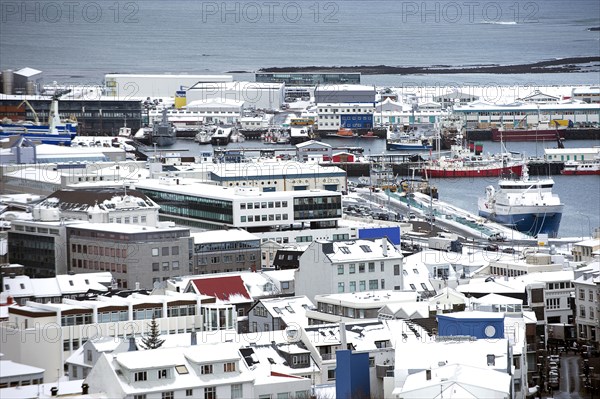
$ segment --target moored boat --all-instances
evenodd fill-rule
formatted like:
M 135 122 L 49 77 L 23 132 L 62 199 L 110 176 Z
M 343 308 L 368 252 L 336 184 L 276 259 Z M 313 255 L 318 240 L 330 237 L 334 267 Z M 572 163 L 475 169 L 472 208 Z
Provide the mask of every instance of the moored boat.
M 486 196 L 478 200 L 479 215 L 488 219 L 532 236 L 536 236 L 540 234 L 547 234 L 552 238 L 557 236 L 564 206 L 557 195 L 552 193 L 554 182 L 551 178 L 541 179 L 529 179 L 527 167 L 524 165 L 520 179 L 504 179 L 499 181 L 499 188 L 496 192 L 493 186 L 486 187 Z
M 561 172 L 561 174 L 566 175 L 600 175 L 600 158 L 597 158 L 592 161 L 566 161 L 564 168 Z

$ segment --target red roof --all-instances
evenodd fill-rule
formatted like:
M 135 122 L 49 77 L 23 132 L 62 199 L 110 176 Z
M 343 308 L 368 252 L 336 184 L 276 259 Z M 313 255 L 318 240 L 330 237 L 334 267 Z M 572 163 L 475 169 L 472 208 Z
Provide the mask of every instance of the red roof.
M 223 276 L 221 277 L 205 278 L 192 280 L 192 282 L 196 288 L 197 292 L 201 294 L 215 297 L 222 301 L 229 301 L 229 298 L 233 296 L 238 295 L 252 301 L 252 299 L 240 276 Z

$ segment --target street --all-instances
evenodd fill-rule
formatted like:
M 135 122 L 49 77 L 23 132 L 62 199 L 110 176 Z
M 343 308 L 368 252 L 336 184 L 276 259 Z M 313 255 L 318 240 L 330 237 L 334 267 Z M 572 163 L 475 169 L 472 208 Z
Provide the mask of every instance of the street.
M 543 398 L 574 399 L 586 399 L 590 396 L 580 393 L 581 383 L 579 362 L 581 357 L 577 355 L 562 355 L 560 359 L 560 386 L 558 390 L 553 392 L 553 394 L 546 393 L 542 395 Z

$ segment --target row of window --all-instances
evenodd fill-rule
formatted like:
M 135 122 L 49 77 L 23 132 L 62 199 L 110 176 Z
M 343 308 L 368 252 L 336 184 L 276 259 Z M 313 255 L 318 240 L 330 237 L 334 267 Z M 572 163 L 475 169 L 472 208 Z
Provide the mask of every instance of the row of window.
M 40 227 L 26 226 L 18 225 L 14 225 L 14 227 L 13 227 L 15 231 L 20 231 L 35 232 L 43 234 L 59 235 L 59 230 L 57 229 L 51 229 Z
M 528 272 L 520 270 L 508 269 L 503 267 L 491 266 L 490 269 L 491 274 L 495 275 L 506 276 L 512 276 L 510 277 L 516 276 L 514 277 L 523 275 L 527 273 Z
M 589 313 L 587 317 L 586 314 L 586 310 L 585 306 L 581 305 L 579 307 L 580 313 L 579 311 L 579 316 L 582 318 L 588 318 L 593 320 L 595 315 L 594 308 L 595 307 L 590 306 L 589 309 Z
M 203 257 L 199 257 L 197 260 L 197 264 L 200 265 L 212 264 L 233 263 L 234 255 L 224 255 L 223 257 L 219 256 Z M 235 262 L 246 262 L 246 254 L 237 254 L 235 257 Z M 252 253 L 248 255 L 248 261 L 256 261 L 256 253 Z
M 352 263 L 348 265 L 348 274 L 356 274 L 356 264 Z M 341 264 L 337 266 L 337 275 L 341 275 L 345 274 L 345 264 Z M 366 269 L 366 263 L 362 262 L 358 264 L 358 273 L 365 273 Z M 375 272 L 376 270 L 375 266 L 375 262 L 368 262 L 368 272 Z M 385 263 L 380 261 L 380 271 L 384 273 L 384 267 Z M 348 248 L 344 247 L 340 247 L 343 248 Z
M 92 255 L 103 256 L 107 256 L 119 258 L 127 258 L 127 248 L 103 247 L 94 245 L 78 244 L 72 244 L 71 249 L 72 253 L 87 254 Z
M 287 221 L 288 219 L 288 214 L 271 214 L 267 215 L 263 214 L 264 215 L 256 215 L 240 216 L 240 222 L 244 223 L 245 222 L 250 222 L 271 221 L 282 221 L 280 220 Z
M 115 273 L 127 273 L 127 265 L 111 262 L 95 261 L 84 259 L 79 259 L 71 258 L 71 268 L 79 268 L 83 269 L 92 270 L 107 271 Z
M 178 246 L 174 246 L 170 247 L 166 246 L 168 247 L 156 248 L 152 248 L 151 251 L 152 256 L 167 256 L 171 255 L 175 256 L 179 255 L 179 248 Z
M 244 210 L 245 209 L 255 209 L 278 208 L 287 208 L 288 206 L 288 202 L 286 201 L 271 201 L 267 202 L 258 202 L 240 203 L 240 209 Z
M 114 217 L 109 218 L 109 222 L 112 223 L 122 223 L 129 224 L 131 223 L 136 224 L 140 223 L 142 224 L 146 224 L 147 222 L 147 217 L 145 216 L 134 216 L 132 217 L 120 217 L 112 218 Z
M 174 261 L 170 262 L 166 261 L 167 262 L 162 262 L 162 270 L 164 271 L 175 270 L 179 270 L 180 266 L 179 261 Z M 160 266 L 161 266 L 159 262 L 153 262 L 152 265 L 152 271 L 155 272 L 159 272 L 161 268 Z
M 377 279 L 369 280 L 368 290 L 379 290 L 379 282 Z M 362 280 L 358 282 L 359 291 L 366 291 L 366 280 Z M 342 293 L 346 292 L 345 289 L 345 282 L 338 282 L 338 293 Z M 356 281 L 349 281 L 349 292 L 356 292 Z M 381 289 L 385 289 L 385 280 L 381 278 Z
M 579 300 L 585 300 L 585 292 L 586 290 L 582 288 L 580 288 L 579 291 Z M 594 300 L 594 290 L 588 290 L 588 301 L 593 302 Z
M 374 109 L 369 108 L 347 109 L 340 109 L 332 108 L 334 109 L 326 108 L 319 108 L 318 111 L 320 113 L 335 113 L 339 111 L 341 113 L 347 112 L 348 113 L 362 113 L 360 112 L 369 113 L 373 113 Z M 321 119 L 325 116 L 320 116 Z

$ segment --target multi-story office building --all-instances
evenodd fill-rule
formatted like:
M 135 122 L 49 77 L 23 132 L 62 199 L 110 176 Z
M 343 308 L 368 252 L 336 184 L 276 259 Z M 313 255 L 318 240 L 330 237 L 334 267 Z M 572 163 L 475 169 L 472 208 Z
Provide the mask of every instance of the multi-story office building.
M 577 340 L 588 343 L 598 349 L 600 342 L 599 324 L 600 316 L 600 268 L 597 262 L 595 264 L 577 273 L 580 276 L 573 281 L 575 293 L 576 320 Z
M 150 290 L 154 284 L 172 277 L 190 274 L 192 251 L 192 244 L 189 228 L 175 227 L 165 223 L 156 227 L 110 223 L 84 223 L 67 229 L 67 249 L 69 265 L 69 270 L 78 273 L 102 271 L 110 271 L 119 287 L 128 288 L 139 286 Z
M 341 194 L 337 192 L 314 190 L 263 192 L 256 188 L 244 187 L 221 187 L 200 183 L 185 179 L 169 178 L 143 180 L 135 184 L 136 188 L 161 206 L 161 217 L 181 224 L 212 229 L 221 229 L 235 227 L 246 229 L 251 232 L 272 230 L 278 226 L 282 228 L 299 228 L 308 227 L 315 229 L 336 227 L 342 215 L 341 202 Z

